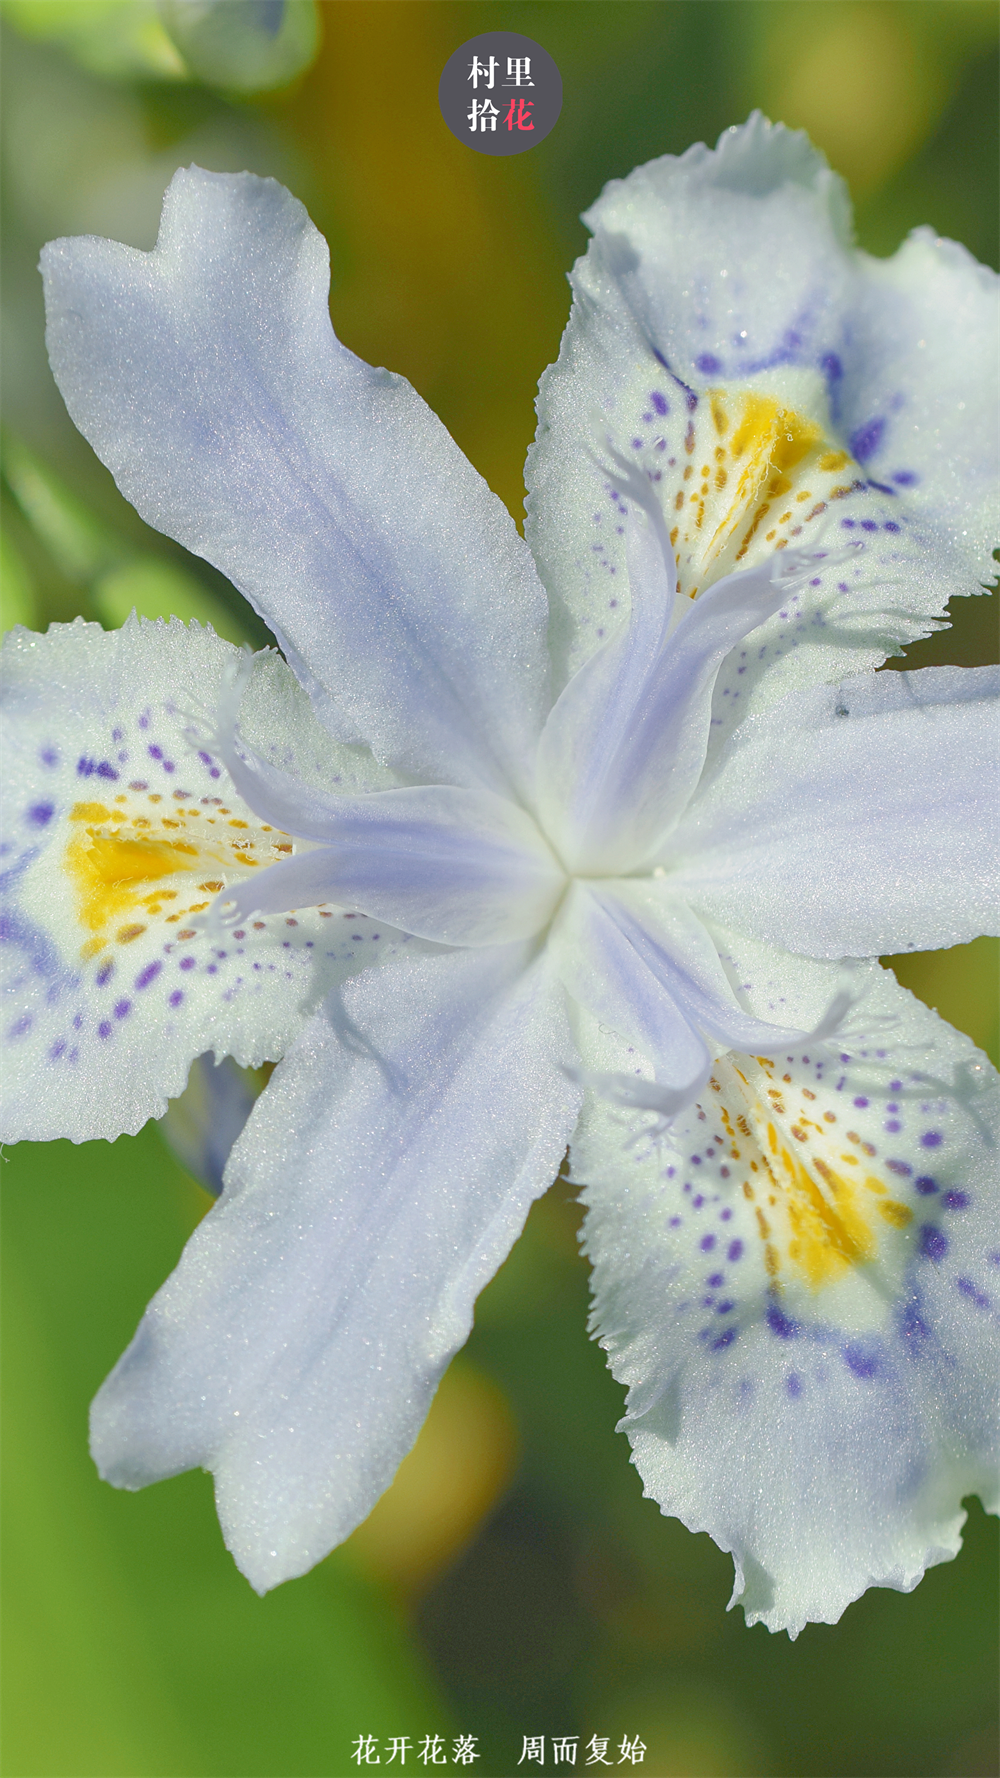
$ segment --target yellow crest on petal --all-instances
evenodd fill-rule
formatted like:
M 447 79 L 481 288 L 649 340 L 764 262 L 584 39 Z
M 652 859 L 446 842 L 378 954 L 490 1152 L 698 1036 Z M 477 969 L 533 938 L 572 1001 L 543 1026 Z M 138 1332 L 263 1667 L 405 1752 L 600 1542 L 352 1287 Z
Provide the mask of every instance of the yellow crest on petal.
M 240 804 L 239 811 L 223 804 L 200 807 L 141 790 L 115 796 L 110 806 L 97 802 L 79 802 L 72 807 L 62 866 L 73 883 L 84 957 L 94 956 L 111 942 L 126 945 L 143 933 L 152 920 L 160 920 L 168 929 L 205 910 L 213 896 L 248 871 L 286 859 L 293 849 L 290 837 L 262 823 Z
M 681 456 L 672 457 L 664 470 L 663 508 L 678 564 L 680 589 L 693 599 L 702 585 L 792 543 L 803 548 L 819 533 L 831 503 L 850 493 L 861 472 L 847 453 L 830 440 L 824 422 L 770 394 L 748 389 L 735 393 L 719 388 L 710 390 L 686 425 Z

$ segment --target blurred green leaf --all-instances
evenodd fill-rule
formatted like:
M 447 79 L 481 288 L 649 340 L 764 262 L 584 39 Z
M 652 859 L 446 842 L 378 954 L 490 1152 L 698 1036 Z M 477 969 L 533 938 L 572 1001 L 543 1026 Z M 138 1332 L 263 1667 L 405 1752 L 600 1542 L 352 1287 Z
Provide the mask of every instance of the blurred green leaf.
M 121 558 L 127 548 L 113 530 L 96 517 L 28 447 L 19 441 L 8 437 L 3 443 L 3 474 L 25 517 L 63 575 L 79 585 L 84 585 Z
M 151 557 L 130 560 L 98 578 L 93 587 L 93 602 L 98 616 L 105 627 L 114 628 L 123 624 L 133 609 L 141 616 L 152 619 L 176 616 L 186 623 L 194 619 L 203 624 L 211 624 L 219 635 L 239 646 L 249 638 L 231 612 L 196 580 L 174 564 Z
M 28 566 L 6 528 L 0 531 L 0 634 L 19 624 L 32 628 L 36 626 L 37 603 L 34 583 Z
M 2 0 L 2 15 L 25 37 L 56 43 L 87 69 L 102 76 L 121 79 L 152 77 L 175 79 L 186 77 L 186 66 L 158 17 L 154 0 Z
M 122 1564 L 115 1564 L 99 1514 L 93 1512 L 85 1448 L 79 1434 L 79 1405 L 60 1383 L 58 1359 L 46 1323 L 46 1306 L 33 1295 L 17 1263 L 16 1243 L 7 1248 L 4 1281 L 6 1326 L 10 1331 L 4 1368 L 6 1462 L 3 1507 L 7 1528 L 4 1567 L 6 1770 L 26 1774 L 60 1772 L 136 1776 L 157 1769 L 148 1756 L 154 1748 L 166 1768 L 180 1770 L 191 1763 L 186 1735 L 157 1670 L 137 1600 Z M 49 1675 L 57 1672 L 61 1708 L 47 1706 Z
M 239 646 L 252 637 L 235 613 L 181 565 L 149 553 L 136 554 L 134 544 L 97 517 L 36 454 L 18 440 L 6 438 L 3 451 L 3 475 L 26 520 L 62 576 L 87 593 L 87 615 L 94 615 L 108 628 L 121 627 L 133 610 L 149 619 L 176 617 L 212 625 L 218 634 Z M 15 614 L 23 603 L 28 569 L 11 541 L 12 580 L 10 597 Z M 38 600 L 30 606 L 33 623 L 39 620 Z M 3 623 L 29 621 L 18 614 Z

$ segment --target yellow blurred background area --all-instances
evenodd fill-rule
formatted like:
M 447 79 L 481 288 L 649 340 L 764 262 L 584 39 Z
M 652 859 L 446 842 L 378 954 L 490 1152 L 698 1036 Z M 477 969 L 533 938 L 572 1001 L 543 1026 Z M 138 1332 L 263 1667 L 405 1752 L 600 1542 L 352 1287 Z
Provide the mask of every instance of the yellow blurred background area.
M 115 1144 L 19 1146 L 4 1155 L 4 1774 L 22 1778 L 343 1778 L 358 1736 L 410 1738 L 409 1767 L 423 1736 L 477 1735 L 479 1778 L 511 1778 L 526 1735 L 576 1734 L 581 1740 L 642 1737 L 646 1778 L 854 1778 L 996 1772 L 996 1527 L 972 1501 L 964 1551 L 908 1596 L 872 1591 L 835 1626 L 810 1626 L 795 1644 L 727 1614 L 732 1561 L 645 1502 L 617 1424 L 624 1398 L 587 1335 L 587 1273 L 578 1248 L 579 1209 L 564 1179 L 532 1211 L 523 1239 L 479 1302 L 473 1339 L 446 1376 L 417 1444 L 368 1521 L 314 1572 L 258 1600 L 222 1548 L 207 1476 L 187 1475 L 131 1497 L 101 1485 L 86 1454 L 86 1406 L 210 1201 L 153 1127 Z M 556 356 L 570 306 L 566 274 L 588 239 L 578 216 L 612 176 L 717 134 L 756 107 L 808 132 L 852 185 L 860 245 L 882 255 L 923 222 L 997 264 L 997 10 L 990 0 L 327 0 L 289 0 L 262 48 L 253 7 L 233 61 L 179 0 L 3 0 L 3 410 L 0 559 L 3 628 L 87 617 L 113 629 L 129 614 L 197 616 L 234 641 L 262 645 L 267 632 L 222 576 L 142 524 L 68 420 L 46 364 L 37 254 L 48 237 L 93 232 L 150 248 L 165 186 L 179 164 L 274 175 L 295 190 L 332 246 L 334 328 L 359 356 L 407 376 L 520 523 L 538 377 Z M 565 91 L 559 124 L 532 152 L 505 158 L 473 153 L 444 126 L 436 98 L 441 68 L 463 41 L 490 29 L 523 32 L 556 58 Z M 998 943 L 982 939 L 958 950 L 889 960 L 902 981 L 998 1059 Z M 952 626 L 908 650 L 903 666 L 997 659 L 996 598 L 955 600 Z

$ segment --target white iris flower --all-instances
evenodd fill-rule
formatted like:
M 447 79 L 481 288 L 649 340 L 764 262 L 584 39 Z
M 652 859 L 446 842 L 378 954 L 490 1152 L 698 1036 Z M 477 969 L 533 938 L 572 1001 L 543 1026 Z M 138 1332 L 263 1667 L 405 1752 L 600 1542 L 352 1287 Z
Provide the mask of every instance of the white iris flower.
M 959 1547 L 965 1493 L 995 1505 L 993 1366 L 1000 1277 L 993 1190 L 999 1101 L 986 1060 L 870 960 L 885 952 L 953 945 L 995 928 L 995 671 L 871 671 L 989 573 L 995 282 L 959 248 L 918 231 L 888 263 L 853 250 L 843 189 L 803 138 L 755 119 L 720 143 L 640 168 L 596 203 L 561 358 L 544 377 L 529 472 L 531 546 L 409 385 L 352 357 L 330 331 L 327 250 L 299 203 L 272 181 L 186 170 L 172 181 L 153 253 L 90 238 L 52 243 L 44 255 L 52 363 L 71 414 L 143 517 L 222 569 L 272 626 L 283 650 L 248 659 L 199 626 L 131 621 L 113 635 L 81 622 L 8 643 L 6 1137 L 113 1137 L 161 1114 L 198 1054 L 283 1060 L 230 1154 L 224 1189 L 95 1401 L 92 1442 L 103 1475 L 128 1488 L 201 1464 L 213 1470 L 225 1541 L 258 1590 L 305 1571 L 364 1518 L 415 1438 L 443 1370 L 470 1330 L 474 1303 L 570 1148 L 595 1274 L 594 1326 L 629 1394 L 626 1426 L 649 1495 L 735 1555 L 737 1600 L 773 1628 L 832 1620 L 871 1583 L 906 1589 Z

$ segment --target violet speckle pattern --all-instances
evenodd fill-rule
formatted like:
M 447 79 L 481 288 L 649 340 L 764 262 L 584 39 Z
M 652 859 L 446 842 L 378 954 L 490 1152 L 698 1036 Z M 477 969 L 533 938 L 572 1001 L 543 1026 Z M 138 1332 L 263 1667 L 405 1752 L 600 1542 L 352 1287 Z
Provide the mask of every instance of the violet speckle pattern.
M 930 365 L 925 317 L 967 305 L 977 337 L 993 337 L 988 281 L 959 249 L 919 229 L 891 260 L 877 266 L 854 251 L 826 166 L 805 142 L 754 118 L 747 132 L 723 134 L 716 149 L 663 158 L 608 186 L 585 220 L 596 236 L 571 276 L 576 299 L 559 361 L 541 379 L 538 438 L 529 456 L 527 532 L 552 601 L 557 689 L 609 634 L 609 595 L 624 579 L 625 524 L 630 508 L 621 462 L 645 482 L 673 541 L 683 593 L 693 597 L 736 566 L 752 566 L 775 550 L 864 543 L 856 564 L 825 572 L 761 629 L 740 680 L 723 670 L 714 713 L 719 722 L 776 699 L 812 675 L 830 681 L 877 666 L 902 643 L 929 633 L 953 596 L 989 580 L 993 532 L 991 471 L 977 461 L 945 367 Z M 954 470 L 952 494 L 927 498 L 942 444 L 931 413 L 944 418 Z M 745 165 L 757 153 L 776 180 L 747 206 Z M 971 398 L 974 358 L 966 353 L 954 366 Z M 930 408 L 922 388 L 929 376 L 937 391 Z
M 247 809 L 193 728 L 184 703 L 210 698 L 235 650 L 201 627 L 134 621 L 112 634 L 79 621 L 39 637 L 12 631 L 4 650 L 7 696 L 27 712 L 44 707 L 50 733 L 17 763 L 19 807 L 5 813 L 5 829 L 14 838 L 3 871 L 4 912 L 0 926 L 2 1040 L 8 1091 L 16 1110 L 20 1083 L 34 1103 L 30 1133 L 45 1140 L 56 1106 L 62 1132 L 106 1103 L 108 1130 L 136 1130 L 184 1087 L 189 1055 L 214 1048 L 249 1066 L 282 1054 L 313 1009 L 348 972 L 393 950 L 398 935 L 334 904 L 251 920 L 222 947 L 210 938 L 206 917 L 221 888 L 290 855 L 293 843 Z M 275 762 L 327 787 L 350 769 L 318 726 L 284 662 L 264 656 L 257 670 L 267 677 L 271 713 L 263 748 Z M 89 684 L 89 709 L 66 712 L 50 695 L 65 648 L 72 648 L 74 682 Z M 254 682 L 246 697 L 248 723 L 254 723 Z M 80 643 L 89 650 L 88 673 L 80 675 Z M 51 1091 L 38 1093 L 37 1081 L 51 1075 Z
M 1000 1319 L 996 1242 L 989 1207 L 1000 1137 L 1000 1105 L 990 1068 L 972 1044 L 899 988 L 888 971 L 876 971 L 874 985 L 841 1038 L 762 1056 L 720 1055 L 701 1103 L 659 1136 L 643 1136 L 642 1114 L 621 1113 L 621 1151 L 609 1154 L 606 1115 L 586 1112 L 574 1153 L 587 1215 L 583 1245 L 595 1264 L 593 1328 L 629 1391 L 624 1426 L 650 1493 L 694 1529 L 724 1529 L 705 1507 L 705 1476 L 724 1472 L 736 1447 L 762 1467 L 762 1503 L 822 1472 L 830 1482 L 815 1495 L 816 1528 L 803 1527 L 803 1563 L 823 1521 L 843 1513 L 845 1491 L 853 1501 L 841 1547 L 850 1548 L 851 1527 L 911 1496 L 942 1437 L 964 1454 L 986 1448 L 996 1406 L 982 1374 L 965 1366 L 983 1318 Z M 807 1020 L 814 1011 L 785 1003 L 764 975 L 760 953 L 741 963 L 747 1000 L 758 1014 Z M 629 1053 L 604 1039 L 593 1063 L 627 1065 Z M 985 1458 L 966 1455 L 977 1486 L 990 1486 Z M 750 1582 L 737 1568 L 737 1596 L 754 1606 Z M 837 972 L 816 964 L 817 1002 L 824 973 L 831 986 Z

